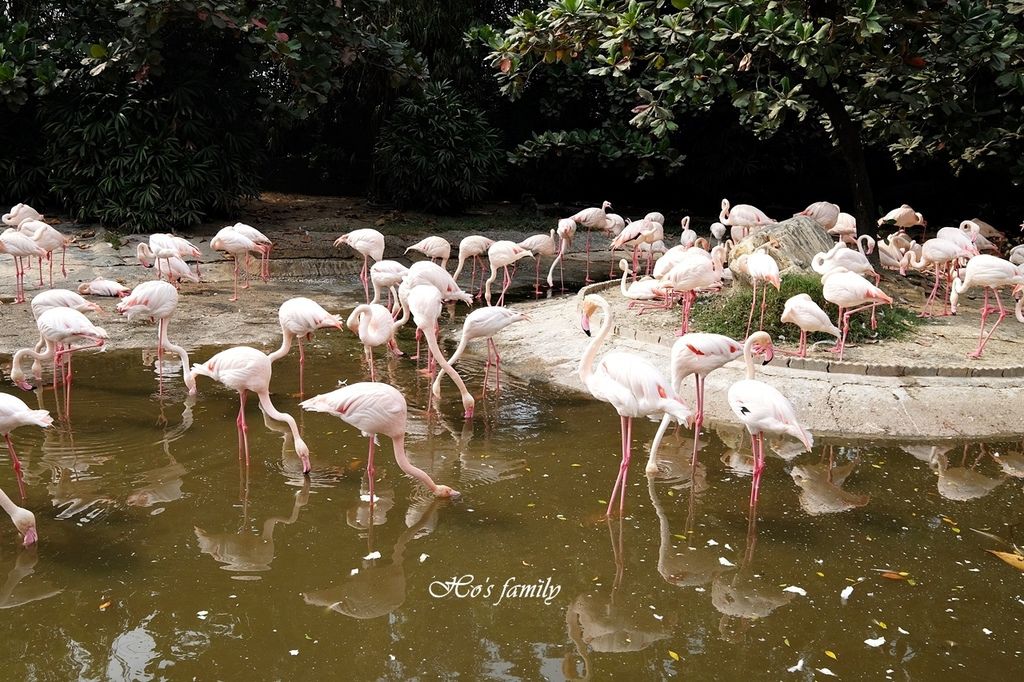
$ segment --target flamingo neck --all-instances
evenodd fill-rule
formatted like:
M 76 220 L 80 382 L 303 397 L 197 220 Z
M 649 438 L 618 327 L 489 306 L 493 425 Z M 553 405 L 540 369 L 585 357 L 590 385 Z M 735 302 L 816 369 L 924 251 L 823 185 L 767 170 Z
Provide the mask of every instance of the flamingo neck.
M 605 300 L 597 304 L 601 309 L 603 315 L 602 324 L 597 333 L 592 339 L 584 353 L 579 370 L 579 375 L 584 384 L 588 386 L 590 378 L 593 376 L 593 365 L 599 348 L 604 342 L 611 331 L 612 323 L 612 314 L 609 305 Z
M 475 405 L 475 401 L 458 372 L 454 369 L 444 357 L 439 348 L 434 331 L 436 324 L 436 320 L 427 328 L 421 327 L 429 349 L 436 361 L 449 376 L 459 389 L 465 411 L 467 418 L 471 418 Z
M 752 335 L 745 342 L 743 351 L 744 359 L 746 366 L 746 379 L 753 381 L 755 374 L 753 359 L 753 347 L 754 341 Z
M 282 329 L 282 343 L 279 349 L 267 355 L 269 359 L 272 363 L 273 362 L 287 355 L 290 351 L 292 340 L 292 334 Z
M 13 515 L 21 508 L 13 502 L 7 494 L 0 488 L 0 507 L 9 515 L 13 518 Z
M 719 222 L 728 225 L 729 217 L 730 205 L 727 199 L 723 199 L 721 205 L 721 209 L 719 217 Z

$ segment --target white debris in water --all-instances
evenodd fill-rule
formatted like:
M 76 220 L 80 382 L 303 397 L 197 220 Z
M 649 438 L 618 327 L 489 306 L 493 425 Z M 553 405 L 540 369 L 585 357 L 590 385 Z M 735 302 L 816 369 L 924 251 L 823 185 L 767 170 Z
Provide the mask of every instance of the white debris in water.
M 718 546 L 719 543 L 713 539 L 709 539 L 706 544 L 708 545 L 706 546 Z
M 820 668 L 816 670 L 826 676 L 838 677 L 837 675 L 828 668 Z
M 153 509 L 150 513 L 151 516 L 155 516 L 160 514 L 164 512 L 166 509 L 165 507 L 160 507 Z
M 371 560 L 378 559 L 382 556 L 380 551 L 374 551 L 363 557 L 364 560 Z
M 879 637 L 875 639 L 867 639 L 863 642 L 870 647 L 879 647 L 885 643 L 885 637 Z
M 801 596 L 806 596 L 807 594 L 806 590 L 798 586 L 789 586 L 783 589 L 784 592 L 789 592 L 797 594 Z
M 847 586 L 841 591 L 840 595 L 842 603 L 845 604 L 853 593 L 854 587 L 852 586 Z
M 725 549 L 726 549 L 730 551 L 734 551 L 730 544 L 727 543 L 724 545 Z
M 733 563 L 724 557 L 719 557 L 719 563 L 724 566 L 731 567 L 736 566 Z
M 699 586 L 694 588 L 696 592 L 702 593 L 706 591 L 705 588 Z
M 798 672 L 802 671 L 804 664 L 804 658 L 800 658 L 796 664 L 788 668 L 787 667 L 787 672 Z
M 429 557 L 429 554 L 423 553 L 419 556 L 419 562 L 422 563 Z
M 396 657 L 392 654 L 388 654 L 388 659 L 391 661 L 395 661 L 396 659 Z
M 897 629 L 899 633 L 906 635 L 910 635 L 909 631 L 908 631 L 901 627 L 898 627 Z
M 293 650 L 289 650 L 289 654 L 293 656 L 297 656 L 299 654 L 299 650 L 297 649 L 291 649 Z
M 197 617 L 202 620 L 206 619 L 209 613 L 207 610 L 202 610 L 197 612 Z
M 652 614 L 655 619 L 659 621 L 663 620 L 663 616 L 660 615 L 656 613 Z
M 352 568 L 350 572 L 350 576 L 354 576 L 358 574 L 359 573 L 359 569 L 357 568 Z
M 991 635 L 992 633 L 992 631 L 990 629 L 986 628 L 982 628 L 982 632 L 987 635 Z

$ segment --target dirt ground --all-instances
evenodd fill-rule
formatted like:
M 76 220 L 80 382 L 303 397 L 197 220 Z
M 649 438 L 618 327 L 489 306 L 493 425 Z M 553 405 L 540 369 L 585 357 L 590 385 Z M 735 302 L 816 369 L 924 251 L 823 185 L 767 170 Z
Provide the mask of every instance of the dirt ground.
M 271 282 L 255 279 L 236 304 L 229 301 L 232 284 L 231 261 L 210 250 L 209 239 L 225 222 L 202 224 L 186 235 L 203 250 L 201 283 L 182 283 L 178 313 L 171 324 L 171 337 L 188 348 L 229 343 L 271 348 L 280 341 L 276 310 L 285 299 L 301 294 L 314 298 L 329 310 L 346 313 L 357 301 L 359 260 L 349 248 L 334 249 L 333 241 L 340 233 L 371 226 L 387 234 L 386 258 L 403 259 L 405 248 L 427 234 L 439 234 L 452 241 L 454 257 L 460 237 L 474 233 L 517 240 L 553 227 L 553 219 L 496 206 L 456 219 L 378 209 L 361 199 L 267 194 L 245 207 L 236 218 L 266 232 L 274 241 Z M 823 400 L 836 407 L 818 419 L 826 431 L 889 435 L 932 433 L 947 436 L 1019 432 L 1019 408 L 1024 379 L 951 379 L 940 377 L 857 377 L 770 367 L 771 376 L 803 378 L 821 385 L 807 395 L 805 410 L 820 412 L 813 400 Z M 499 340 L 507 371 L 581 391 L 575 368 L 588 339 L 579 332 L 575 293 L 583 274 L 582 238 L 566 262 L 567 294 L 536 301 L 524 285 L 517 291 L 516 302 L 531 313 L 532 321 L 508 327 Z M 850 347 L 845 360 L 870 364 L 948 367 L 1017 367 L 1024 364 L 1024 327 L 1009 315 L 990 342 L 981 360 L 968 360 L 965 354 L 976 346 L 981 292 L 962 297 L 958 316 L 929 320 L 904 340 Z M 77 239 L 67 252 L 68 278 L 60 277 L 58 253 L 53 286 L 72 288 L 97 276 L 118 280 L 130 287 L 154 276 L 136 261 L 135 248 L 145 235 L 116 236 L 97 226 L 63 222 L 56 227 Z M 665 362 L 679 322 L 679 310 L 636 317 L 614 288 L 603 292 L 613 304 L 620 333 L 615 345 L 647 354 L 657 364 Z M 9 355 L 38 338 L 28 304 L 13 305 L 14 275 L 12 258 L 0 255 L 0 351 L 5 375 L 9 372 Z M 96 300 L 110 313 L 96 321 L 109 331 L 111 348 L 141 348 L 151 346 L 155 332 L 151 324 L 129 324 L 113 311 L 116 299 Z M 923 280 L 910 281 L 887 272 L 881 287 L 912 308 L 924 302 Z M 862 386 L 867 393 L 851 399 L 878 418 L 844 417 L 833 393 Z M 918 418 L 942 422 L 946 427 L 909 426 L 907 401 L 914 399 L 929 407 Z M 605 240 L 595 237 L 593 274 L 607 276 L 609 261 Z M 40 291 L 35 264 L 25 277 L 28 299 Z M 728 419 L 727 406 L 709 401 L 710 418 Z M 526 260 L 515 279 L 524 284 L 534 268 Z M 888 407 L 870 395 L 895 395 Z M 964 396 L 965 386 L 991 393 Z M 810 356 L 831 360 L 830 354 L 818 349 Z M 722 370 L 721 382 L 739 375 Z M 896 411 L 888 417 L 878 414 L 888 409 Z M 992 408 L 978 401 L 996 401 Z

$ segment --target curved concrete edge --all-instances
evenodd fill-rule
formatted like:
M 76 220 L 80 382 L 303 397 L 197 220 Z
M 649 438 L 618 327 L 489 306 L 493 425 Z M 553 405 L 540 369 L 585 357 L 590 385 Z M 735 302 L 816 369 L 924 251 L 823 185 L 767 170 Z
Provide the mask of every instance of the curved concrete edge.
M 802 423 L 817 436 L 856 439 L 915 441 L 985 438 L 1020 438 L 1024 377 L 966 377 L 927 375 L 887 376 L 805 370 L 786 366 L 782 357 L 777 362 L 759 369 L 759 376 L 790 398 Z M 531 314 L 531 320 L 507 327 L 498 340 L 506 370 L 526 379 L 547 382 L 570 391 L 586 393 L 577 373 L 579 360 L 590 339 L 580 332 L 576 319 L 582 297 L 618 285 L 615 281 L 590 284 L 575 296 L 515 305 Z M 734 361 L 707 378 L 705 402 L 706 424 L 738 426 L 726 400 L 728 386 L 743 376 L 742 361 Z M 675 337 L 654 340 L 632 337 L 621 325 L 614 343 L 615 349 L 636 352 L 667 371 L 671 345 Z M 695 401 L 693 381 L 686 381 L 681 394 L 691 407 Z

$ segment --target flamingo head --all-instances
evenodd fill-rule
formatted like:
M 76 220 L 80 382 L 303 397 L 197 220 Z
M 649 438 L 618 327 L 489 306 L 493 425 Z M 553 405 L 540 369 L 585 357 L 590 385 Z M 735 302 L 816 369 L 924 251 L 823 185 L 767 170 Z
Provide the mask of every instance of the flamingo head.
M 591 336 L 590 319 L 598 308 L 598 305 L 593 296 L 588 296 L 584 299 L 581 317 L 581 326 L 583 331 L 587 336 Z
M 343 234 L 336 239 L 333 243 L 333 247 L 339 247 L 349 243 L 349 234 Z
M 628 275 L 629 269 L 629 263 L 625 258 L 621 258 L 619 262 L 619 269 Z
M 457 500 L 461 498 L 461 493 L 445 485 L 437 485 L 434 491 L 434 495 L 439 498 L 447 498 Z
M 927 227 L 927 222 L 921 213 L 915 211 L 916 224 L 923 227 Z
M 23 370 L 16 364 L 12 367 L 11 374 L 11 379 L 21 390 L 29 391 L 33 390 L 33 386 L 27 382 Z
M 690 225 L 690 216 L 687 215 L 682 218 L 680 224 L 681 224 L 681 228 L 684 232 L 689 229 Z M 723 227 L 723 233 L 724 231 L 724 225 Z
M 12 520 L 23 539 L 23 546 L 27 547 L 37 542 L 38 538 L 35 516 L 31 511 L 23 508 L 17 507 L 11 515 Z
M 753 353 L 763 357 L 763 364 L 768 364 L 774 358 L 774 351 L 772 341 L 770 335 L 766 332 L 762 331 L 758 331 L 751 336 L 752 342 L 751 348 Z
M 607 201 L 603 201 L 602 206 L 602 210 L 607 213 L 607 210 L 612 208 L 612 206 L 611 202 Z

